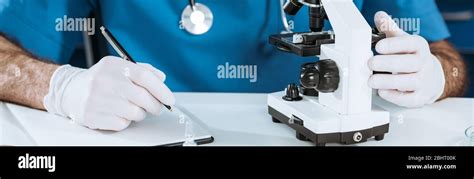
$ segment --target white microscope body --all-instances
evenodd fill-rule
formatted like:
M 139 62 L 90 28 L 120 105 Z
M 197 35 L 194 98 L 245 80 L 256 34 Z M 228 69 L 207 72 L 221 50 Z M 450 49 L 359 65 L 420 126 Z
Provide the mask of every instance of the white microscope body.
M 326 93 L 320 92 L 318 97 L 304 96 L 302 100 L 298 101 L 288 101 L 281 98 L 286 95 L 284 91 L 269 94 L 267 100 L 269 111 L 275 122 L 282 122 L 295 129 L 299 139 L 312 141 L 317 145 L 323 145 L 334 142 L 348 144 L 363 142 L 370 138 L 375 137 L 376 140 L 382 140 L 384 136 L 388 131 L 389 121 L 389 113 L 378 107 L 372 104 L 372 90 L 368 85 L 368 80 L 372 73 L 367 64 L 373 53 L 371 49 L 372 39 L 372 32 L 371 28 L 355 5 L 352 0 L 320 0 L 323 6 L 331 24 L 336 37 L 334 44 L 327 44 L 321 45 L 319 58 L 322 60 L 331 60 L 335 62 L 337 66 L 339 74 L 339 83 L 337 88 L 334 92 Z

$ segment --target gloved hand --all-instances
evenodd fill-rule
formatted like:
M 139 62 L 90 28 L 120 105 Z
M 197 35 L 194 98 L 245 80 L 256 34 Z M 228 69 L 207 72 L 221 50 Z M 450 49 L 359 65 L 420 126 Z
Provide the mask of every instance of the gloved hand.
M 49 92 L 44 99 L 44 105 L 48 112 L 62 116 L 71 118 L 75 123 L 94 129 L 119 131 L 127 128 L 132 121 L 138 121 L 143 120 L 146 116 L 146 112 L 159 115 L 162 108 L 161 102 L 168 105 L 174 105 L 175 99 L 169 88 L 163 83 L 165 79 L 165 74 L 148 64 L 135 64 L 117 57 L 108 56 L 103 58 L 95 65 L 87 70 L 65 65 L 60 67 L 56 70 L 51 78 Z
M 423 37 L 416 35 L 411 35 L 400 29 L 387 13 L 381 11 L 375 14 L 375 23 L 380 32 L 386 33 L 387 38 L 380 41 L 376 44 L 376 50 L 380 55 L 375 56 L 369 60 L 369 68 L 374 71 L 389 72 L 393 74 L 374 74 L 369 80 L 369 86 L 378 90 L 379 96 L 384 99 L 400 106 L 409 107 L 420 107 L 424 105 L 434 103 L 443 94 L 445 83 L 444 73 L 441 65 L 438 59 L 430 51 L 429 44 Z

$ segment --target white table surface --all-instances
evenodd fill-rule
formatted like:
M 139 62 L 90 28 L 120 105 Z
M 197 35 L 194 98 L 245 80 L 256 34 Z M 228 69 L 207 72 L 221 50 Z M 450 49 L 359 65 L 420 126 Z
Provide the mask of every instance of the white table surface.
M 215 139 L 213 143 L 207 145 L 214 146 L 311 146 L 311 143 L 300 141 L 295 138 L 295 131 L 285 125 L 273 123 L 270 116 L 267 112 L 266 94 L 204 93 L 176 93 L 178 104 L 198 118 L 207 125 Z M 362 146 L 456 146 L 465 144 L 464 130 L 469 126 L 474 124 L 474 99 L 464 98 L 450 98 L 422 108 L 410 109 L 399 107 L 375 97 L 375 103 L 391 112 L 389 132 L 382 141 L 376 141 L 372 139 L 365 143 L 355 144 Z M 19 125 L 15 115 L 10 112 L 16 108 L 25 108 L 6 103 L 0 103 L 0 145 L 36 145 L 29 134 Z M 39 111 L 30 109 L 35 112 Z

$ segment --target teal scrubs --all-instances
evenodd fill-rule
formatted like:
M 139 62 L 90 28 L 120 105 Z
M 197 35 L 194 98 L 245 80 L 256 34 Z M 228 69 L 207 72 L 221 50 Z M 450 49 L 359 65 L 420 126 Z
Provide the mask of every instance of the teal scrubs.
M 279 0 L 197 0 L 198 3 L 206 4 L 214 13 L 214 24 L 208 33 L 199 36 L 193 35 L 180 28 L 181 11 L 188 5 L 188 0 L 0 0 L 0 31 L 19 42 L 23 47 L 39 57 L 61 64 L 69 63 L 73 52 L 82 42 L 82 32 L 66 31 L 56 31 L 58 17 L 78 18 L 87 17 L 93 9 L 98 9 L 105 25 L 116 37 L 135 60 L 140 62 L 149 63 L 168 74 L 166 84 L 174 91 L 211 92 L 271 92 L 281 90 L 289 83 L 298 81 L 300 65 L 305 62 L 316 61 L 315 57 L 304 58 L 279 51 L 268 43 L 268 35 L 280 33 L 283 29 L 281 21 Z M 419 18 L 421 23 L 421 35 L 430 41 L 436 41 L 449 38 L 449 32 L 433 0 L 354 0 L 369 23 L 373 24 L 373 16 L 376 11 L 384 10 L 395 17 Z M 294 31 L 304 32 L 308 29 L 307 9 L 302 9 L 298 16 L 288 18 L 293 21 Z M 110 53 L 114 54 L 113 49 L 109 48 Z

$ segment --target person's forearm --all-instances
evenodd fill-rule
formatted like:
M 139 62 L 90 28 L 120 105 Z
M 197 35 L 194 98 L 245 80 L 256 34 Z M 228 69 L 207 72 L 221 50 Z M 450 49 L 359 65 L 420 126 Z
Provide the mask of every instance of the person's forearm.
M 44 96 L 48 93 L 50 79 L 53 73 L 58 67 L 57 65 L 44 62 L 36 59 L 27 52 L 0 35 L 0 100 L 19 104 L 39 109 L 44 109 L 43 100 Z
M 445 98 L 450 97 L 463 96 L 466 90 L 467 76 L 465 64 L 461 55 L 457 51 L 449 42 L 445 41 L 435 42 L 430 44 L 431 51 L 438 59 L 440 61 L 444 71 L 445 79 L 445 86 L 443 94 L 438 100 L 441 100 Z

